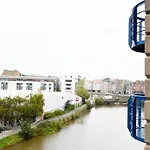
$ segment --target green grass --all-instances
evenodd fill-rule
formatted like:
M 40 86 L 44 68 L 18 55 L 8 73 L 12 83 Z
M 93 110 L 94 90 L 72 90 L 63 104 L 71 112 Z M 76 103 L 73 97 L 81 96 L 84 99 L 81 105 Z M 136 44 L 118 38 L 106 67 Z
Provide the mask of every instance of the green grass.
M 14 134 L 12 135 L 11 135 L 2 139 L 0 139 L 0 149 L 2 149 L 2 148 L 16 144 L 24 140 L 23 139 L 23 138 L 20 137 L 19 134 Z

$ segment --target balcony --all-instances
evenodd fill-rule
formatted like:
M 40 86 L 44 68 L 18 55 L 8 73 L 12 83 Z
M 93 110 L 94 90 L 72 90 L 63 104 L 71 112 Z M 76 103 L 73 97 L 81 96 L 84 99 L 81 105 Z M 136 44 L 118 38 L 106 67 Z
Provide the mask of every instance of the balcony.
M 139 141 L 144 142 L 145 142 L 144 137 L 144 128 L 146 121 L 144 119 L 144 102 L 146 99 L 147 98 L 143 95 L 139 95 L 139 94 L 137 95 L 133 95 L 129 97 L 128 102 L 128 117 L 127 126 L 130 133 L 133 138 Z
M 144 53 L 145 51 L 145 17 L 146 13 L 145 12 L 145 1 L 143 1 L 138 4 L 132 9 L 132 13 L 129 19 L 129 28 L 128 43 L 130 47 L 133 51 Z

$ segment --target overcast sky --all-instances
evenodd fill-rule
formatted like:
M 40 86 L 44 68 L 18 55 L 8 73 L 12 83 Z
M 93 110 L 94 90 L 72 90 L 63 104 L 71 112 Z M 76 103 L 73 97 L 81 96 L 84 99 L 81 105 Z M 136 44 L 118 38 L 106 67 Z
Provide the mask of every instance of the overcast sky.
M 0 2 L 0 50 L 1 54 L 0 61 L 0 69 L 18 69 L 21 73 L 30 74 L 52 75 L 71 74 L 78 74 L 91 78 L 111 77 L 112 78 L 124 78 L 133 80 L 140 79 L 145 79 L 144 66 L 144 62 L 145 54 L 141 54 L 131 51 L 128 45 L 128 19 L 131 13 L 131 9 L 141 0 L 113 0 L 108 1 L 104 0 L 4 0 Z

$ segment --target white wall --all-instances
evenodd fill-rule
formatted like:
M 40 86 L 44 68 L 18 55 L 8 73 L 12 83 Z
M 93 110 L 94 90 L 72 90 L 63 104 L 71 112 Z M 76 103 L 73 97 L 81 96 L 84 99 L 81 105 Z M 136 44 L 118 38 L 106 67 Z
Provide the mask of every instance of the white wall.
M 40 88 L 41 83 L 45 83 L 47 88 L 45 91 L 40 91 L 44 94 L 43 95 L 47 93 L 53 92 L 54 87 L 54 83 L 52 82 L 39 82 L 23 81 L 0 81 L 0 97 L 13 96 L 11 97 L 17 96 L 24 97 L 30 94 L 30 93 L 33 94 L 37 92 Z M 6 90 L 2 90 L 1 87 L 1 83 L 3 83 L 6 82 L 8 83 L 8 89 Z M 23 83 L 23 89 L 21 90 L 17 90 L 16 85 L 18 83 Z M 26 83 L 32 83 L 32 90 L 27 90 L 26 87 Z M 49 84 L 51 84 L 51 91 L 49 91 Z
M 68 100 L 72 100 L 72 104 L 81 104 L 82 100 L 82 98 L 76 95 L 71 93 L 59 92 L 52 92 L 44 96 L 45 100 L 44 112 L 55 111 L 53 110 L 59 109 L 63 109 L 65 105 L 65 104 Z M 80 101 L 76 101 L 76 98 L 80 99 L 78 100 Z

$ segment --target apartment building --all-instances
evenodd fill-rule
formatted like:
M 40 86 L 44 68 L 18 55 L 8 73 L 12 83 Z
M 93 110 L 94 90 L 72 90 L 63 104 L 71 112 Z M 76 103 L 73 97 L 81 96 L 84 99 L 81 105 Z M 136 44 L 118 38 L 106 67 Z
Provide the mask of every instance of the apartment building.
M 93 89 L 93 81 L 85 79 L 84 82 L 84 86 L 83 87 L 89 91 L 92 91 Z
M 102 80 L 101 85 L 101 93 L 111 93 L 112 89 L 111 91 L 112 87 L 112 82 L 110 78 L 106 78 Z
M 63 92 L 75 93 L 75 88 L 76 80 L 76 76 L 70 75 L 64 75 L 66 76 L 61 76 L 59 77 L 60 83 L 60 91 Z
M 98 79 L 95 79 L 93 82 L 93 92 L 99 92 L 100 94 L 101 90 L 102 81 Z
M 144 93 L 145 89 L 144 88 L 144 82 L 142 81 L 136 80 L 133 84 L 133 92 L 136 93 Z
M 119 94 L 124 94 L 124 80 L 116 79 L 115 83 L 116 81 L 116 93 Z

